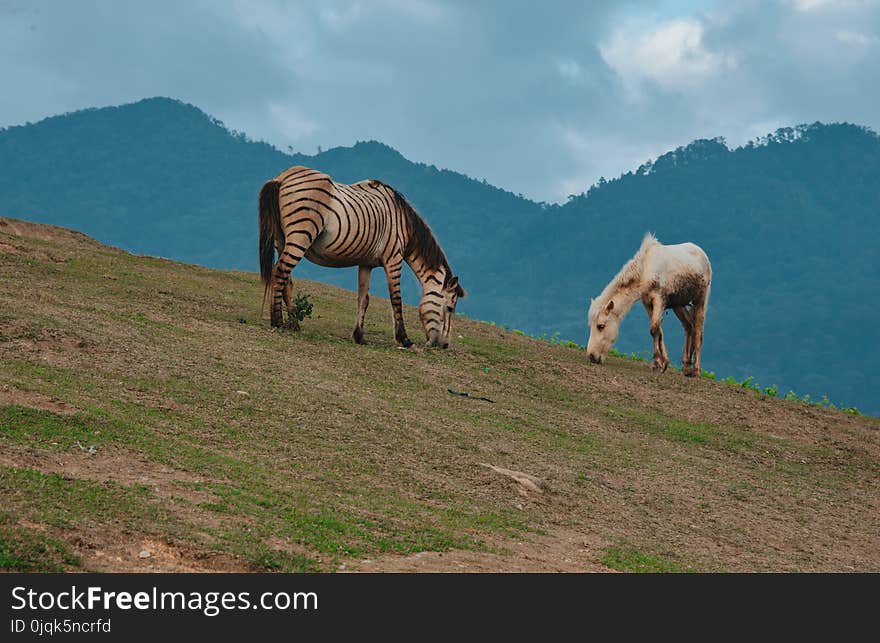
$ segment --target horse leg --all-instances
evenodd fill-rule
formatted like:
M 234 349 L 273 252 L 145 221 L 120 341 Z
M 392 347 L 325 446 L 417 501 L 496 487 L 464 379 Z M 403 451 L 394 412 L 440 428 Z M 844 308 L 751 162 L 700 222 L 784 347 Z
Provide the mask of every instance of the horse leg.
M 653 355 L 652 370 L 664 372 L 668 368 L 669 360 L 663 340 L 662 327 L 662 323 L 664 308 L 661 296 L 653 296 L 645 305 L 651 319 L 650 331 L 654 341 L 654 350 Z
M 691 375 L 697 377 L 701 376 L 701 356 L 703 340 L 706 311 L 706 301 L 705 298 L 700 302 L 694 304 L 692 312 L 693 316 L 694 337 L 693 341 L 694 365 Z
M 292 271 L 301 260 L 311 244 L 312 237 L 308 228 L 304 230 L 292 230 L 287 232 L 284 246 L 273 269 L 272 292 L 271 327 L 283 327 L 282 301 L 286 304 L 289 316 L 287 326 L 295 330 L 299 330 L 299 321 L 291 313 L 291 298 L 292 286 L 291 275 Z
M 292 275 L 288 280 L 286 285 L 282 292 L 283 302 L 288 314 L 288 319 L 293 319 L 294 317 L 292 310 L 292 294 L 293 288 Z M 276 241 L 276 250 L 279 258 L 284 249 L 284 239 Z
M 360 344 L 365 344 L 364 333 L 363 327 L 366 313 L 369 303 L 369 291 L 371 274 L 372 268 L 367 266 L 359 266 L 358 277 L 358 309 L 355 326 L 352 335 L 354 342 Z
M 674 308 L 674 312 L 679 319 L 683 327 L 685 334 L 685 340 L 682 360 L 683 368 L 683 375 L 690 376 L 693 365 L 692 357 L 693 353 L 693 324 L 690 312 L 683 306 Z
M 284 302 L 288 315 L 288 319 L 291 320 L 295 319 L 292 303 L 293 282 L 292 275 L 288 280 L 283 292 L 283 298 Z
M 398 344 L 406 348 L 411 346 L 412 342 L 408 337 L 405 329 L 402 308 L 402 301 L 400 287 L 400 278 L 403 261 L 402 255 L 398 254 L 383 264 L 386 275 L 392 309 L 395 337 Z

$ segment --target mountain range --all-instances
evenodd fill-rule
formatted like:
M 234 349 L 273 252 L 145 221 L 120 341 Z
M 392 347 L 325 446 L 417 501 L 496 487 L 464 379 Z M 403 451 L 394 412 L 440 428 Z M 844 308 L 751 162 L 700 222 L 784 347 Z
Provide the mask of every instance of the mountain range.
M 704 367 L 720 376 L 753 377 L 760 384 L 821 398 L 880 414 L 880 345 L 871 334 L 880 322 L 877 227 L 880 204 L 880 138 L 867 128 L 845 123 L 804 125 L 781 129 L 746 145 L 731 149 L 722 139 L 696 140 L 615 179 L 602 181 L 562 204 L 538 203 L 456 172 L 410 161 L 388 146 L 371 140 L 313 155 L 289 154 L 230 129 L 192 105 L 161 97 L 126 105 L 80 111 L 0 130 L 0 214 L 73 228 L 130 251 L 226 269 L 256 270 L 256 200 L 261 184 L 291 164 L 319 168 L 343 183 L 376 177 L 400 189 L 431 224 L 469 295 L 458 308 L 465 314 L 531 333 L 586 343 L 586 306 L 634 252 L 646 230 L 667 244 L 693 240 L 704 248 L 712 261 L 714 274 L 703 359 Z M 618 350 L 645 353 L 651 344 L 645 312 L 635 309 L 622 324 Z M 324 269 L 304 262 L 294 274 L 354 289 L 357 270 Z M 682 334 L 674 315 L 664 325 L 671 356 L 680 356 Z M 414 278 L 404 282 L 404 297 L 412 304 L 419 296 Z M 376 276 L 373 291 L 384 295 L 384 280 Z

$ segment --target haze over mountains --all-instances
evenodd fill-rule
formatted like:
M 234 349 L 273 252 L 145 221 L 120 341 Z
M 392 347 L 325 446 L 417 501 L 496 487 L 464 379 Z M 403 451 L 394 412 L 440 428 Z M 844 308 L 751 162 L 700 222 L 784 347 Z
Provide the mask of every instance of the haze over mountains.
M 877 227 L 880 204 L 880 137 L 865 128 L 847 124 L 801 126 L 779 131 L 755 143 L 731 151 L 721 140 L 697 140 L 617 179 L 603 182 L 562 205 L 537 203 L 457 173 L 408 160 L 382 143 L 366 142 L 313 155 L 288 154 L 229 130 L 196 108 L 170 99 L 156 98 L 125 106 L 86 110 L 0 131 L 0 214 L 71 227 L 124 249 L 223 268 L 256 270 L 256 196 L 263 182 L 291 164 L 317 167 L 345 183 L 375 177 L 400 188 L 429 221 L 469 294 L 460 311 L 534 334 L 554 334 L 584 344 L 586 305 L 635 251 L 645 231 L 654 231 L 665 244 L 691 240 L 704 247 L 713 263 L 714 281 L 707 324 L 704 366 L 721 376 L 754 377 L 759 383 L 856 406 L 867 412 L 880 413 L 879 344 L 873 334 L 880 320 Z M 621 328 L 618 348 L 624 352 L 650 350 L 646 314 L 636 307 Z M 294 274 L 354 288 L 357 271 L 324 269 L 304 262 Z M 671 314 L 664 325 L 671 356 L 680 357 L 681 330 Z M 415 281 L 409 278 L 403 292 L 410 304 L 418 299 Z M 385 295 L 384 279 L 376 273 L 373 291 Z M 375 304 L 370 315 L 388 315 Z

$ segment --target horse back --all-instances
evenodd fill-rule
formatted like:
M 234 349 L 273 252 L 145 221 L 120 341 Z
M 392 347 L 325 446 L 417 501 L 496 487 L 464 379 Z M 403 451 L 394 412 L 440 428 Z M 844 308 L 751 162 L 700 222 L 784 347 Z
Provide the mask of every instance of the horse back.
M 688 305 L 704 298 L 711 284 L 712 275 L 710 262 L 705 252 L 695 244 L 688 242 L 686 243 L 657 247 L 651 260 L 651 281 L 661 292 L 667 307 L 672 308 Z

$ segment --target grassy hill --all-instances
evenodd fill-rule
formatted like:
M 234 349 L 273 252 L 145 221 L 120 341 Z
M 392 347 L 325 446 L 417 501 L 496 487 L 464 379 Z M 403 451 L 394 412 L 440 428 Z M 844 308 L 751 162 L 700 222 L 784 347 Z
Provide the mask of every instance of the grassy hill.
M 374 299 L 368 316 L 367 347 L 348 341 L 355 310 L 354 294 L 328 285 L 298 281 L 316 304 L 301 333 L 272 331 L 260 319 L 261 288 L 254 273 L 222 271 L 125 253 L 71 231 L 9 219 L 0 220 L 0 570 L 415 570 L 880 571 L 880 425 L 876 419 L 765 397 L 724 383 L 654 375 L 644 363 L 619 358 L 602 367 L 588 364 L 581 351 L 531 339 L 462 318 L 453 350 L 397 349 L 391 338 L 387 300 Z M 418 327 L 412 308 L 406 317 L 414 338 Z
M 654 231 L 665 244 L 691 240 L 705 247 L 713 263 L 715 276 L 702 364 L 720 376 L 753 377 L 762 385 L 795 391 L 880 415 L 880 343 L 872 340 L 878 319 L 880 247 L 874 240 L 880 201 L 880 137 L 869 130 L 849 124 L 814 125 L 783 129 L 750 145 L 731 150 L 720 140 L 694 141 L 618 178 L 597 185 L 563 205 L 540 204 L 461 174 L 410 160 L 375 140 L 313 154 L 286 153 L 232 131 L 194 106 L 164 97 L 121 106 L 86 110 L 0 130 L 0 215 L 71 227 L 123 249 L 224 269 L 256 270 L 256 193 L 267 178 L 296 163 L 316 167 L 347 183 L 370 177 L 385 180 L 404 192 L 428 219 L 471 296 L 460 305 L 463 313 L 538 335 L 560 333 L 562 338 L 586 343 L 586 304 L 633 253 L 646 230 Z M 650 349 L 646 317 L 640 307 L 622 323 L 618 347 L 625 353 Z M 296 276 L 354 289 L 357 271 L 325 269 L 303 262 Z M 671 354 L 681 354 L 682 331 L 672 316 L 666 334 Z M 404 300 L 415 304 L 418 293 L 414 278 L 404 271 Z M 374 294 L 388 292 L 382 279 L 375 279 Z

